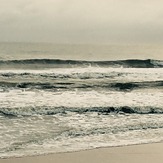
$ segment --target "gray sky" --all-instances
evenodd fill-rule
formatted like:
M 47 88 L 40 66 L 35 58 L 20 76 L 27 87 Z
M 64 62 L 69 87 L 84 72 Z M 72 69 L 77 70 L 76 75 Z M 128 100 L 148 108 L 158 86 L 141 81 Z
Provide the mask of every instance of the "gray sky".
M 67 43 L 120 43 L 124 42 L 131 43 L 137 43 L 141 42 L 148 43 L 163 43 L 163 0 L 0 0 L 0 41 L 25 41 L 44 42 Z

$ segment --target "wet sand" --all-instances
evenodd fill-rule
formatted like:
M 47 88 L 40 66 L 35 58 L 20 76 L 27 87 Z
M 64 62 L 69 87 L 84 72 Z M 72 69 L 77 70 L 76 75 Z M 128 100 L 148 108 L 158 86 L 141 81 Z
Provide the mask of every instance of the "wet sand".
M 156 144 L 151 144 L 137 145 L 121 147 L 101 148 L 97 149 L 82 151 L 69 153 L 65 153 L 53 154 L 37 156 L 27 157 L 18 158 L 0 159 L 0 163 L 163 163 L 163 143 L 154 143 Z

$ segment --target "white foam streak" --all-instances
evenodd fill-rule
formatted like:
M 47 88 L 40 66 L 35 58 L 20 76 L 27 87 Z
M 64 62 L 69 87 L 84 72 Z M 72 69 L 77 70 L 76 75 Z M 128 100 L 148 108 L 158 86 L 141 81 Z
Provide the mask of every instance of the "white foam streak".
M 65 77 L 62 75 L 69 75 L 70 78 L 82 78 L 86 77 L 91 78 L 101 78 L 110 77 L 114 78 L 111 80 L 130 81 L 138 81 L 136 82 L 143 81 L 154 81 L 163 80 L 163 68 L 119 68 L 107 68 L 93 67 L 90 67 L 86 68 L 64 68 L 66 69 L 61 68 L 46 70 L 47 69 L 39 70 L 0 70 L 0 75 L 7 74 L 18 74 L 16 75 L 27 73 L 27 74 L 31 74 L 31 77 L 37 75 L 43 75 L 51 77 Z
M 1 107 L 13 108 L 16 107 L 26 107 L 30 106 L 34 107 L 38 106 L 61 107 L 95 107 L 116 106 L 145 106 L 162 107 L 163 105 L 163 90 L 147 90 L 127 92 L 116 92 L 112 91 L 108 92 L 100 91 L 81 91 L 75 90 L 77 91 L 54 92 L 35 91 L 37 92 L 30 91 L 12 90 L 11 90 L 8 92 L 0 93 L 0 103 Z

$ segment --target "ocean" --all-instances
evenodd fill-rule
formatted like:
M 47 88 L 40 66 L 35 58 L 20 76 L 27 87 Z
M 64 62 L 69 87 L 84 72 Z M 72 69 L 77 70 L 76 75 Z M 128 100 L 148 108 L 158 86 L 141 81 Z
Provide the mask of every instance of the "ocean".
M 159 142 L 163 142 L 163 58 L 162 54 L 163 50 L 162 46 L 114 45 L 62 45 L 39 43 L 0 43 L 0 145 L 0 158 L 17 157 L 84 150 L 105 147 L 124 146 L 128 145 Z

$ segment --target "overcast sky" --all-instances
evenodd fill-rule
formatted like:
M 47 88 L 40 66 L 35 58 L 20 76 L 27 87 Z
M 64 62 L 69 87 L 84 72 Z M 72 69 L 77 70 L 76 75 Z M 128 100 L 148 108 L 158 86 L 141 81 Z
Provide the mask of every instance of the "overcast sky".
M 0 41 L 11 41 L 44 42 L 67 43 L 119 43 L 123 42 L 132 43 L 137 43 L 141 42 L 150 43 L 163 43 L 163 0 L 0 0 Z

